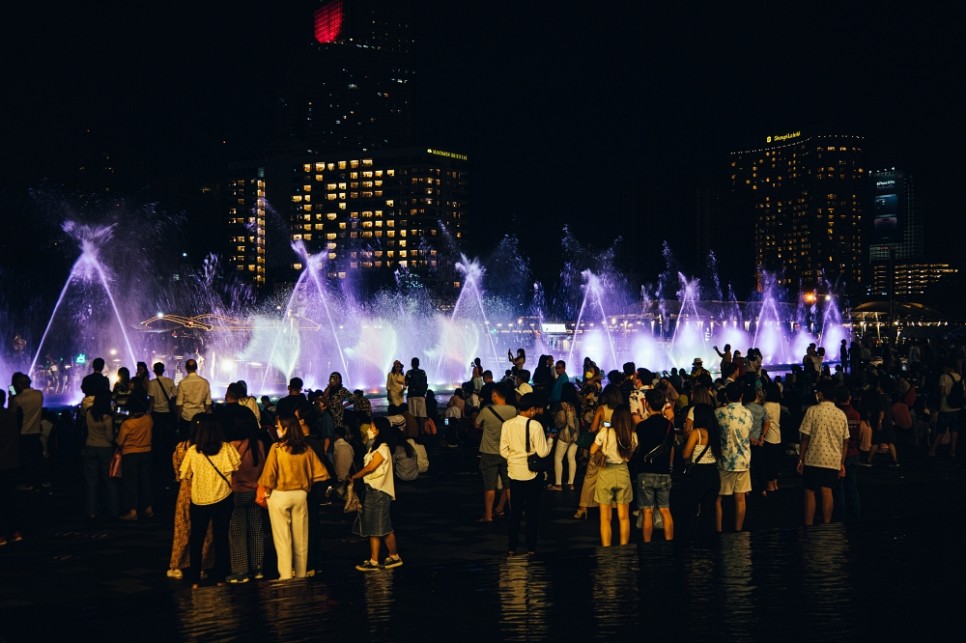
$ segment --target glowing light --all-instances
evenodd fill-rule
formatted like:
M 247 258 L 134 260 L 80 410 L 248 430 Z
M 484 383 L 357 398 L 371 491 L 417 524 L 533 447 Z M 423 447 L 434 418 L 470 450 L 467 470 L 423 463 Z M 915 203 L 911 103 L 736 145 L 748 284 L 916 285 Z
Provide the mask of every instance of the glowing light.
M 335 42 L 341 32 L 343 21 L 343 8 L 341 0 L 336 0 L 326 4 L 315 11 L 314 16 L 314 34 L 317 41 L 321 44 L 326 44 Z

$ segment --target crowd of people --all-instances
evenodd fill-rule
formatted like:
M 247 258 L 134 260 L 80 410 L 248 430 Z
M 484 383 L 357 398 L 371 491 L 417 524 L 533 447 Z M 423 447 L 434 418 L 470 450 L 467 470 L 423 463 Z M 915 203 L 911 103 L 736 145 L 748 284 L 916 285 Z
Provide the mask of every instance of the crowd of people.
M 184 362 L 185 375 L 176 385 L 161 363 L 118 369 L 114 384 L 103 373 L 104 359 L 95 359 L 81 385 L 84 397 L 76 421 L 82 432 L 85 511 L 88 519 L 155 520 L 153 485 L 169 471 L 178 485 L 168 576 L 192 583 L 243 583 L 277 574 L 278 579 L 309 577 L 321 569 L 320 506 L 362 499 L 351 532 L 368 543 L 367 558 L 355 568 L 365 572 L 402 566 L 390 510 L 399 484 L 414 481 L 429 470 L 429 453 L 438 446 L 477 450 L 482 488 L 481 524 L 506 518 L 507 556 L 519 555 L 521 531 L 527 556 L 538 554 L 540 504 L 544 493 L 572 493 L 575 520 L 586 519 L 597 508 L 601 546 L 678 539 L 708 539 L 723 531 L 744 529 L 748 494 L 778 494 L 782 459 L 794 457 L 802 478 L 803 524 L 860 519 L 859 471 L 878 462 L 898 468 L 901 454 L 919 450 L 929 457 L 955 457 L 962 415 L 964 346 L 923 340 L 877 346 L 868 341 L 842 345 L 835 360 L 821 347 L 811 345 L 801 362 L 772 377 L 754 346 L 743 354 L 725 345 L 713 375 L 697 357 L 689 368 L 653 371 L 630 362 L 606 371 L 588 357 L 580 365 L 580 377 L 570 377 L 565 361 L 542 354 L 531 374 L 525 350 L 507 351 L 509 365 L 497 379 L 478 357 L 469 366 L 467 381 L 450 392 L 441 409 L 417 358 L 391 364 L 385 387 L 386 411 L 375 414 L 362 390 L 350 391 L 335 371 L 324 390 L 305 390 L 301 378 L 291 378 L 286 396 L 254 398 L 243 380 L 229 384 L 219 405 L 194 359 Z M 43 436 L 43 396 L 23 373 L 16 373 L 9 406 L 0 403 L 0 466 L 6 510 L 0 528 L 0 547 L 23 539 L 17 495 L 49 484 Z

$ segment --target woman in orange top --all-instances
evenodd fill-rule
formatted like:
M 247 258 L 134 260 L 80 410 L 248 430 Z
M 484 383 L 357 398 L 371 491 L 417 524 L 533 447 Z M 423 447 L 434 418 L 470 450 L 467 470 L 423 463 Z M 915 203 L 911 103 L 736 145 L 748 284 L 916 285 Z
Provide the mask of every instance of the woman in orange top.
M 139 395 L 132 395 L 125 405 L 130 415 L 121 423 L 116 440 L 117 447 L 121 449 L 122 463 L 121 468 L 122 508 L 127 510 L 119 519 L 128 521 L 153 517 L 152 495 L 151 449 L 153 425 L 152 417 L 148 412 L 148 399 Z

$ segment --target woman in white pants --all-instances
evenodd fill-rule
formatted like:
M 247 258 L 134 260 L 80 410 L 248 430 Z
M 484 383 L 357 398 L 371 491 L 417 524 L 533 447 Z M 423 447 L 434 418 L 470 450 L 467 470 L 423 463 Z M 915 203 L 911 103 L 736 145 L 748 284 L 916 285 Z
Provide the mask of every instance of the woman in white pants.
M 577 389 L 571 384 L 565 384 L 561 391 L 561 399 L 554 412 L 554 425 L 557 431 L 557 437 L 554 449 L 554 461 L 555 483 L 548 488 L 552 491 L 562 491 L 563 461 L 566 456 L 568 477 L 567 488 L 573 492 L 577 465 L 576 456 L 578 449 L 576 440 L 579 430 Z
M 307 571 L 308 535 L 309 530 L 307 497 L 313 483 L 326 480 L 329 476 L 326 468 L 306 442 L 297 418 L 293 416 L 278 418 L 276 428 L 280 439 L 270 449 L 258 484 L 265 488 L 272 533 L 278 564 L 279 579 L 304 578 Z

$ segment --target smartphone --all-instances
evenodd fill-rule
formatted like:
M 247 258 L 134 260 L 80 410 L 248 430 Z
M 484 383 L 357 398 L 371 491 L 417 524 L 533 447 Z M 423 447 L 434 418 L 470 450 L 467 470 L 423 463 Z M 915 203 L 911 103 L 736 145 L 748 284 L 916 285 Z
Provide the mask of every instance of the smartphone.
M 610 428 L 612 423 L 605 421 L 602 423 L 602 426 L 606 428 Z

